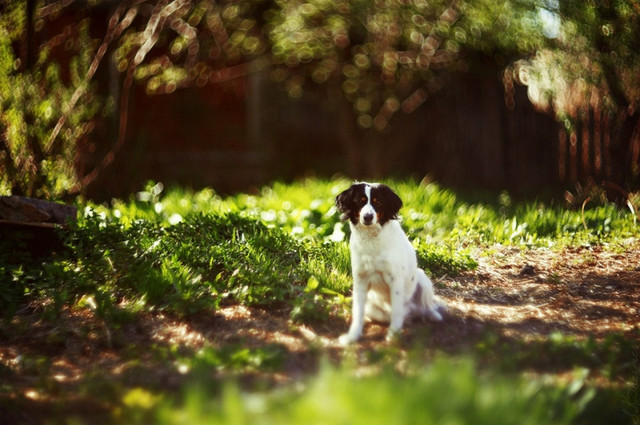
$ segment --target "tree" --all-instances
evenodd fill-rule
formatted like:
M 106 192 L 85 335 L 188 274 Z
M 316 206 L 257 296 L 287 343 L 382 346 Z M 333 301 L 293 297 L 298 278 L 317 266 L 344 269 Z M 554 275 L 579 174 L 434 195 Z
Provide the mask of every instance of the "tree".
M 351 175 L 370 175 L 384 172 L 377 167 L 397 144 L 387 137 L 400 113 L 412 113 L 447 84 L 452 73 L 467 72 L 473 65 L 473 58 L 481 55 L 505 66 L 524 58 L 514 68 L 539 103 L 552 105 L 560 120 L 572 116 L 571 106 L 596 97 L 615 118 L 614 134 L 620 183 L 637 176 L 638 86 L 638 1 L 513 0 L 350 0 L 126 0 L 122 2 L 24 2 L 16 0 L 6 3 L 0 21 L 0 122 L 2 133 L 0 149 L 0 191 L 51 196 L 77 195 L 90 186 L 111 163 L 126 142 L 128 93 L 134 81 L 145 85 L 148 95 L 170 93 L 183 87 L 215 84 L 266 70 L 294 100 L 310 92 L 320 93 L 342 119 L 340 126 L 346 156 L 351 158 Z M 93 167 L 79 175 L 71 165 L 80 142 L 106 113 L 117 125 L 116 137 Z M 102 35 L 89 37 L 91 20 L 87 18 L 43 39 L 52 18 L 73 9 L 87 15 L 98 9 L 108 12 L 108 24 Z M 118 94 L 99 97 L 94 76 L 110 62 L 120 73 Z M 63 44 L 68 49 L 65 55 L 54 54 Z
M 604 173 L 605 185 L 612 183 L 618 187 L 630 189 L 637 184 L 640 176 L 640 78 L 640 37 L 640 1 L 634 0 L 580 1 L 565 0 L 561 1 L 545 1 L 546 5 L 559 24 L 557 33 L 533 59 L 520 63 L 518 68 L 522 83 L 527 84 L 533 101 L 555 113 L 559 120 L 565 122 L 568 131 L 574 133 L 584 119 L 590 108 L 597 117 L 604 116 L 611 123 L 609 135 L 611 147 L 611 161 Z
M 91 96 L 91 88 L 84 77 L 89 67 L 89 43 L 86 22 L 81 22 L 64 37 L 52 38 L 39 46 L 36 34 L 36 27 L 45 11 L 36 12 L 36 0 L 7 2 L 4 6 L 0 18 L 0 172 L 0 191 L 23 195 L 50 197 L 56 197 L 74 185 L 73 164 L 76 143 L 90 131 L 91 123 L 100 106 L 100 101 Z M 71 59 L 65 68 L 49 60 L 51 50 L 61 44 L 65 44 Z M 64 106 L 75 96 L 83 99 L 83 108 L 65 110 Z M 22 39 L 20 54 L 16 55 L 13 48 Z M 64 123 L 58 119 L 65 116 Z M 57 134 L 52 138 L 54 128 Z
M 262 65 L 254 59 L 265 50 L 260 37 L 254 36 L 256 25 L 252 15 L 262 2 L 166 0 L 130 0 L 117 3 L 96 1 L 92 3 L 60 1 L 44 5 L 34 0 L 26 2 L 15 0 L 5 3 L 0 17 L 0 192 L 54 198 L 73 196 L 85 191 L 112 162 L 125 143 L 127 125 L 129 92 L 135 79 L 147 85 L 148 93 L 168 93 L 185 86 L 217 83 L 245 75 Z M 96 121 L 114 113 L 118 114 L 116 139 L 92 168 L 80 176 L 76 171 L 74 162 L 81 140 L 89 134 Z M 117 95 L 106 99 L 98 97 L 94 77 L 107 56 L 123 75 Z M 90 14 L 96 10 L 108 10 L 108 27 L 100 39 L 89 38 Z M 55 30 L 49 23 L 62 14 L 71 12 L 84 16 L 82 20 L 59 29 L 59 33 L 43 38 L 42 29 Z M 51 56 L 54 51 L 58 53 L 53 61 Z
M 464 72 L 469 68 L 470 53 L 477 52 L 490 56 L 499 53 L 506 60 L 533 53 L 543 42 L 537 6 L 529 2 L 489 0 L 386 1 L 382 0 L 337 1 L 317 0 L 277 0 L 268 29 L 276 79 L 284 84 L 292 98 L 301 97 L 305 90 L 320 85 L 329 86 L 322 90 L 342 110 L 342 139 L 348 157 L 352 160 L 350 174 L 360 176 L 384 173 L 378 166 L 385 163 L 383 159 L 394 145 L 386 136 L 393 124 L 393 118 L 398 112 L 412 113 L 446 84 L 451 73 Z

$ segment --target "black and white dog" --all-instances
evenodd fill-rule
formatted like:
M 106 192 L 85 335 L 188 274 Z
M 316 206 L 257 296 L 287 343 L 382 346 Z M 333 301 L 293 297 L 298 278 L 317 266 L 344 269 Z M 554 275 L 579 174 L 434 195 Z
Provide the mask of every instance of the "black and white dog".
M 397 220 L 397 215 L 403 204 L 400 198 L 387 185 L 359 182 L 354 184 L 336 197 L 336 204 L 344 219 L 349 219 L 351 231 L 350 242 L 353 288 L 352 322 L 348 333 L 340 336 L 339 343 L 346 345 L 356 341 L 361 335 L 365 317 L 371 320 L 390 323 L 387 340 L 393 339 L 395 335 L 401 331 L 405 318 L 419 316 L 426 317 L 435 321 L 442 321 L 442 316 L 438 310 L 445 309 L 445 305 L 434 295 L 432 283 L 423 270 L 417 267 L 416 253 Z

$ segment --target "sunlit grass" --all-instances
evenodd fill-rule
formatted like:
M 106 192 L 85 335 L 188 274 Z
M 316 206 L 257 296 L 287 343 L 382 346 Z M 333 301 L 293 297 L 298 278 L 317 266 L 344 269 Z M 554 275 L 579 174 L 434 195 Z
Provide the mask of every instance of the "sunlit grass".
M 492 199 L 489 195 L 481 202 L 470 203 L 451 190 L 441 188 L 435 184 L 423 184 L 413 181 L 387 181 L 399 194 L 405 203 L 400 215 L 403 226 L 412 239 L 417 238 L 428 244 L 443 244 L 456 248 L 480 244 L 484 245 L 499 244 L 532 246 L 560 247 L 572 244 L 602 244 L 623 242 L 627 238 L 636 237 L 639 233 L 633 213 L 628 209 L 605 203 L 581 210 L 568 208 L 558 201 L 546 202 L 539 201 L 517 202 L 504 192 Z M 334 204 L 335 196 L 352 183 L 345 179 L 328 180 L 307 179 L 293 184 L 275 183 L 262 189 L 259 193 L 220 197 L 210 189 L 192 191 L 176 188 L 166 189 L 160 184 L 150 184 L 131 201 L 115 200 L 108 206 L 87 204 L 103 216 L 127 224 L 139 219 L 157 222 L 164 225 L 176 224 L 189 215 L 201 213 L 212 214 L 236 212 L 270 226 L 274 226 L 299 239 L 340 242 L 348 236 L 348 226 L 341 222 Z
M 232 301 L 253 305 L 265 305 L 282 302 L 296 308 L 297 317 L 326 317 L 332 306 L 349 296 L 351 283 L 348 244 L 349 226 L 342 221 L 334 204 L 335 196 L 351 184 L 347 179 L 326 180 L 308 179 L 292 184 L 274 183 L 256 193 L 222 197 L 210 189 L 194 191 L 177 188 L 168 189 L 153 182 L 129 200 L 114 200 L 108 205 L 82 204 L 80 221 L 65 235 L 68 255 L 45 260 L 44 267 L 10 248 L 20 241 L 2 241 L 7 252 L 0 262 L 5 279 L 23 281 L 23 288 L 11 286 L 4 289 L 3 303 L 11 313 L 24 298 L 54 296 L 54 309 L 87 296 L 93 297 L 99 314 L 110 316 L 124 295 L 133 305 L 167 309 L 181 314 L 215 308 L 222 302 Z M 597 244 L 605 248 L 623 246 L 638 237 L 638 228 L 630 210 L 605 203 L 582 211 L 536 202 L 516 203 L 505 192 L 482 203 L 470 203 L 450 190 L 411 181 L 387 181 L 405 201 L 399 219 L 417 250 L 419 264 L 434 277 L 457 274 L 476 268 L 478 251 L 498 244 L 519 246 L 560 248 L 574 245 Z
M 220 302 L 233 301 L 255 306 L 283 302 L 293 306 L 292 315 L 297 321 L 326 319 L 337 306 L 343 306 L 350 292 L 351 281 L 348 244 L 349 226 L 342 221 L 334 203 L 335 196 L 351 184 L 347 179 L 328 180 L 308 179 L 293 184 L 275 183 L 256 193 L 222 197 L 210 189 L 194 191 L 177 188 L 165 189 L 161 183 L 151 183 L 129 200 L 114 200 L 108 205 L 85 204 L 84 213 L 67 243 L 80 259 L 71 279 L 64 278 L 69 268 L 59 270 L 59 262 L 52 265 L 53 280 L 63 279 L 66 286 L 78 285 L 92 293 L 105 315 L 117 302 L 110 296 L 102 296 L 117 287 L 137 303 L 184 313 L 217 308 Z M 606 203 L 583 211 L 538 202 L 514 202 L 506 192 L 480 202 L 470 203 L 456 193 L 433 184 L 423 184 L 411 181 L 386 181 L 405 200 L 400 219 L 417 252 L 420 265 L 434 277 L 457 274 L 477 267 L 477 253 L 496 244 L 530 247 L 560 248 L 572 245 L 598 244 L 604 247 L 625 244 L 639 234 L 631 211 Z M 35 282 L 39 277 L 26 275 Z

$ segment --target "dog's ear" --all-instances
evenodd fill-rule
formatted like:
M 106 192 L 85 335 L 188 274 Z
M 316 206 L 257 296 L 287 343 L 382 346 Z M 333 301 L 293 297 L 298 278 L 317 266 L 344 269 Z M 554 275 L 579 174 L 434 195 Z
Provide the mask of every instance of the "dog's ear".
M 353 191 L 354 189 L 352 185 L 351 187 L 345 190 L 336 196 L 336 205 L 338 209 L 341 213 L 346 214 L 350 212 L 353 208 Z
M 382 207 L 384 210 L 384 217 L 388 219 L 396 219 L 398 213 L 402 207 L 403 203 L 399 196 L 389 187 L 381 183 L 377 188 L 377 195 L 381 200 Z
M 358 194 L 357 192 L 362 189 L 362 185 L 354 184 L 351 187 L 339 194 L 336 198 L 336 205 L 341 214 L 341 220 L 348 220 L 355 224 L 357 223 L 359 206 L 356 200 Z

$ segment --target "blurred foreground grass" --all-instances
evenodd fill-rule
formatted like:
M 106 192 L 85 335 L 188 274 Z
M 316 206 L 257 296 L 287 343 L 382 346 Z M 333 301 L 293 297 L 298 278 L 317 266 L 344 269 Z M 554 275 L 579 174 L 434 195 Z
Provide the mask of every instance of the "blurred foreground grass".
M 263 393 L 243 393 L 233 384 L 224 386 L 219 397 L 212 397 L 212 391 L 200 386 L 195 386 L 188 390 L 182 404 L 177 406 L 139 389 L 129 392 L 125 397 L 125 406 L 120 418 L 129 423 L 190 424 L 289 424 L 293 425 L 356 424 L 479 424 L 568 424 L 574 421 L 593 397 L 593 391 L 584 389 L 582 380 L 576 379 L 563 386 L 544 386 L 542 381 L 500 377 L 494 374 L 480 373 L 469 360 L 453 360 L 441 358 L 411 374 L 400 374 L 390 368 L 371 376 L 358 376 L 349 368 L 337 368 L 326 364 L 314 378 L 298 389 L 288 389 Z

